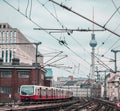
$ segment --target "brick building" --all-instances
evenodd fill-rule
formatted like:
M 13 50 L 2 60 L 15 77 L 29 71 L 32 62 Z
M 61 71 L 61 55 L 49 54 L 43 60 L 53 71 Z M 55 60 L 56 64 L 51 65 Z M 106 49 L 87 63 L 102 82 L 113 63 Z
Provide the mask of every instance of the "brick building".
M 28 84 L 32 85 L 36 84 L 36 80 L 38 80 L 38 84 L 39 84 L 44 86 L 45 82 L 45 70 L 40 68 L 39 66 L 37 70 L 33 63 L 33 65 L 24 65 L 19 63 L 19 59 L 15 58 L 14 60 L 13 58 L 13 63 L 8 65 L 9 64 L 5 65 L 7 64 L 2 64 L 2 63 L 1 61 L 0 64 L 0 102 L 7 102 L 11 100 L 19 100 L 19 89 L 21 85 Z M 2 61 L 2 59 L 0 60 Z

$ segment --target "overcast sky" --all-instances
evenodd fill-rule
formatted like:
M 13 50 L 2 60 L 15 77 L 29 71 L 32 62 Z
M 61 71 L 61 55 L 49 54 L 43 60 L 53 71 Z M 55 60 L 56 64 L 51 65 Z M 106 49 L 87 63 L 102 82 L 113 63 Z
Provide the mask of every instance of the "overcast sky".
M 44 56 L 44 64 L 48 60 L 50 60 L 53 56 L 59 53 L 55 53 L 48 57 L 47 53 L 63 51 L 62 55 L 59 55 L 59 57 L 53 59 L 52 61 L 48 62 L 48 64 L 58 59 L 61 60 L 51 64 L 53 65 L 58 64 L 62 66 L 59 68 L 53 68 L 53 75 L 55 79 L 59 76 L 63 76 L 68 77 L 66 76 L 72 75 L 75 77 L 86 77 L 90 74 L 91 56 L 91 48 L 89 44 L 91 37 L 91 32 L 81 32 L 73 31 L 69 36 L 67 32 L 55 31 L 54 29 L 53 31 L 35 30 L 32 28 L 46 28 L 55 29 L 53 28 L 60 29 L 93 29 L 93 24 L 87 20 L 53 3 L 48 0 L 5 0 L 13 6 L 8 5 L 4 0 L 0 0 L 0 23 L 9 23 L 13 28 L 17 28 L 32 42 L 42 42 L 42 45 L 39 46 L 39 50 Z M 120 12 L 119 8 L 120 0 L 54 0 L 58 3 L 65 5 L 74 11 L 91 20 L 93 20 L 93 11 L 94 13 L 94 22 L 102 26 L 106 25 L 105 26 L 108 30 L 112 31 L 117 34 L 120 35 Z M 96 38 L 97 44 L 95 52 L 96 52 L 96 57 L 98 58 L 114 70 L 114 63 L 109 61 L 114 58 L 114 53 L 110 50 L 119 50 L 120 46 L 120 36 L 116 36 L 116 35 L 106 30 L 107 31 L 95 31 Z M 119 70 L 120 60 L 120 53 L 117 53 L 117 65 Z M 107 70 L 103 66 L 95 62 L 96 66 L 98 66 L 99 70 Z M 94 25 L 94 29 L 104 30 L 101 27 Z M 73 68 L 72 69 L 68 68 L 64 69 L 68 71 L 65 71 L 61 68 L 64 66 Z M 59 43 L 59 40 L 62 40 L 66 42 L 64 45 Z M 65 56 L 66 55 L 68 56 L 64 59 L 60 59 Z M 53 32 L 50 34 L 48 33 Z

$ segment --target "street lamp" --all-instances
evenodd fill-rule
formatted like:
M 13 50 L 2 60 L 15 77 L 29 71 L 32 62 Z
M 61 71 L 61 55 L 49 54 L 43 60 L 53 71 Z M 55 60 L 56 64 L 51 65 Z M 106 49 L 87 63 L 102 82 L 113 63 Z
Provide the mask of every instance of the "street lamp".
M 113 81 L 112 82 L 115 87 L 116 89 L 117 87 L 117 91 L 118 101 L 120 100 L 120 93 L 119 95 L 120 91 L 119 93 L 120 85 L 120 78 L 117 79 Z

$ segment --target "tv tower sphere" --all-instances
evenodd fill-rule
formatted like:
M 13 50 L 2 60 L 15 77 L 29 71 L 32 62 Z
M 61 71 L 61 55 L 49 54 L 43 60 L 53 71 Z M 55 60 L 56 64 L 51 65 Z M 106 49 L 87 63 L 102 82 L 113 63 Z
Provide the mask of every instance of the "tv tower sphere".
M 95 39 L 95 34 L 93 32 L 91 35 L 91 39 L 90 43 L 89 43 L 92 48 L 96 47 L 97 43 Z

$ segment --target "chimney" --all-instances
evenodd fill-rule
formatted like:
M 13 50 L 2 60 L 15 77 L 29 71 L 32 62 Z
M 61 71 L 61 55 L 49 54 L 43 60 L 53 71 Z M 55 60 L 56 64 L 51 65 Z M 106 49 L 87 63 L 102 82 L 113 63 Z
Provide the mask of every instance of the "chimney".
M 32 63 L 32 66 L 36 67 L 40 67 L 40 63 Z
M 19 65 L 19 60 L 20 62 L 19 58 L 13 58 L 12 61 L 12 65 Z

